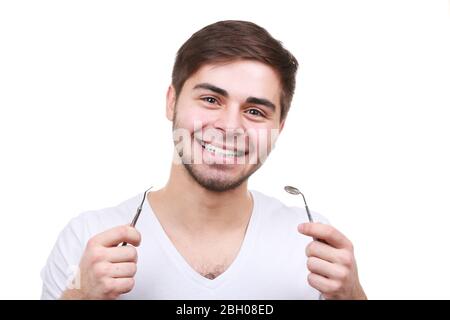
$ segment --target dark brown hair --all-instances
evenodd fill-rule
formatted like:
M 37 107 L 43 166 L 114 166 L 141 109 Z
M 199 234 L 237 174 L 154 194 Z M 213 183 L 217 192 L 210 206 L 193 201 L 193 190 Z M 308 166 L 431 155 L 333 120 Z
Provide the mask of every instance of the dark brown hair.
M 291 103 L 295 88 L 295 79 L 298 63 L 295 57 L 287 50 L 283 46 L 281 42 L 275 39 L 263 28 L 251 22 L 234 20 L 225 20 L 209 25 L 194 33 L 178 50 L 172 73 L 172 84 L 178 97 L 186 80 L 205 64 L 230 62 L 236 60 L 244 59 L 257 60 L 270 66 L 276 70 L 280 79 L 282 90 L 280 102 L 281 108 L 281 120 L 285 119 Z

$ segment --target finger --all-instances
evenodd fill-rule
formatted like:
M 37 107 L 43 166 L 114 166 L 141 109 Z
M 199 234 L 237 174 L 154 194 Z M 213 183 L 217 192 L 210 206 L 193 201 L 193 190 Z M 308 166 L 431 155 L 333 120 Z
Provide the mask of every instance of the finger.
M 107 261 L 114 263 L 127 262 L 137 262 L 138 257 L 137 250 L 135 247 L 131 246 L 120 246 L 116 247 L 107 248 L 106 253 Z
M 325 243 L 318 241 L 311 241 L 307 246 L 305 250 L 305 253 L 307 257 L 316 257 L 329 262 L 334 263 L 339 261 L 339 249 L 337 249 Z
M 307 261 L 307 267 L 310 272 L 323 276 L 330 279 L 336 279 L 338 280 L 344 278 L 346 274 L 346 271 L 344 267 L 338 264 L 334 264 L 324 260 L 314 257 L 310 257 Z
M 130 262 L 126 262 L 124 263 L 112 263 L 110 266 L 110 273 L 109 273 L 112 278 L 133 278 L 137 271 L 137 267 L 135 263 Z
M 140 243 L 141 239 L 140 233 L 134 228 L 128 225 L 122 225 L 124 226 L 119 226 L 108 230 L 97 235 L 90 240 L 92 242 L 107 247 L 117 246 L 119 244 L 123 242 L 127 242 L 137 247 Z
M 332 278 L 333 272 L 333 264 L 327 261 L 314 257 L 311 257 L 307 259 L 307 267 L 310 272 L 313 273 L 329 278 Z
M 308 283 L 314 288 L 323 293 L 330 293 L 336 290 L 337 285 L 335 280 L 329 279 L 320 275 L 314 273 L 310 273 L 308 276 Z
M 113 279 L 114 283 L 115 292 L 122 294 L 130 292 L 133 288 L 135 283 L 134 278 L 130 278 L 132 277 L 128 278 L 117 278 Z
M 298 231 L 303 234 L 309 236 L 317 238 L 325 241 L 332 246 L 336 248 L 351 248 L 352 246 L 351 242 L 339 231 L 335 228 L 329 225 L 324 224 L 320 223 L 303 223 L 298 226 Z

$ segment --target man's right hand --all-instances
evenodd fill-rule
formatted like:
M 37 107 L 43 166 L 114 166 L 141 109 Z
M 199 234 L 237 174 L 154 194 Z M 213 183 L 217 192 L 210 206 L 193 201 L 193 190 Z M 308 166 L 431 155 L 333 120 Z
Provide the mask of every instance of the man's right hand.
M 137 268 L 137 251 L 135 247 L 139 246 L 141 239 L 140 233 L 134 228 L 128 225 L 115 227 L 93 237 L 87 243 L 85 250 L 81 259 L 78 272 L 80 288 L 65 290 L 60 299 L 116 299 L 120 295 L 131 291 L 134 286 L 134 278 Z M 117 246 L 124 242 L 134 246 Z

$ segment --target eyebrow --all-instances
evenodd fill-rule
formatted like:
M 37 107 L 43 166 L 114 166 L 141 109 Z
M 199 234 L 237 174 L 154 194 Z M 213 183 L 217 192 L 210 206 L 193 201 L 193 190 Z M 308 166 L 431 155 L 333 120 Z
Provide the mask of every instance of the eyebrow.
M 247 103 L 251 103 L 265 106 L 272 110 L 274 112 L 276 109 L 275 104 L 270 101 L 266 99 L 262 98 L 250 97 L 249 96 L 246 100 Z
M 204 89 L 212 91 L 225 97 L 228 97 L 229 95 L 227 91 L 221 88 L 220 88 L 208 83 L 199 83 L 201 84 L 197 84 L 193 89 Z
M 227 91 L 223 89 L 208 83 L 202 83 L 195 85 L 193 89 L 204 89 L 212 91 L 224 97 L 228 98 L 229 96 L 228 92 Z M 246 98 L 246 103 L 251 103 L 265 106 L 273 111 L 276 111 L 276 107 L 274 103 L 267 99 L 263 98 L 251 97 Z

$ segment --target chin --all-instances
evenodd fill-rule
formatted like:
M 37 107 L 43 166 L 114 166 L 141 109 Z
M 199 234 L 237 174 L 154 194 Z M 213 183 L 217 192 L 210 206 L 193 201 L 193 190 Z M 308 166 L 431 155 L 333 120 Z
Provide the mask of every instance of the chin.
M 227 165 L 198 165 L 184 164 L 184 166 L 191 177 L 201 186 L 206 189 L 210 191 L 219 192 L 223 192 L 235 189 L 248 179 L 249 175 L 243 174 L 232 174 L 226 170 L 221 170 L 220 166 L 221 167 Z

